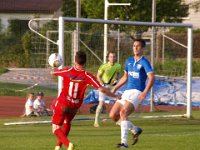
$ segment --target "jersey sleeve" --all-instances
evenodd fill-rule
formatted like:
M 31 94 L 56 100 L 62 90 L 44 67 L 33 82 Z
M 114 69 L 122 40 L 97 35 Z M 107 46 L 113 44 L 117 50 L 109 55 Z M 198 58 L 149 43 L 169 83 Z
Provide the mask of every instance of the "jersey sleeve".
M 146 73 L 147 74 L 151 72 L 155 72 L 154 71 L 151 66 L 150 62 L 146 59 L 144 59 L 143 64 L 144 69 Z
M 95 88 L 97 89 L 101 86 L 99 82 L 97 80 L 92 74 L 88 73 L 86 73 L 87 79 L 88 77 L 87 84 L 91 85 Z
M 53 75 L 58 76 L 64 76 L 67 71 L 69 68 L 65 68 L 61 69 L 55 69 L 53 73 Z
M 124 71 L 127 72 L 128 72 L 128 61 L 127 59 L 124 67 Z

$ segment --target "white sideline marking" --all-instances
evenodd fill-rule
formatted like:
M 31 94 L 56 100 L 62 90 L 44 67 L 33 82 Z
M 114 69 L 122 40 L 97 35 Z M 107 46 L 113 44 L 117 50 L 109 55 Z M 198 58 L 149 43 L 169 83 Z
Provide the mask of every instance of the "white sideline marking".
M 28 122 L 16 122 L 4 123 L 5 126 L 14 125 L 22 125 L 37 124 L 44 124 L 51 123 L 51 121 L 32 121 Z M 186 117 L 186 114 L 182 114 L 178 115 L 170 115 L 154 116 L 131 116 L 128 118 L 143 118 L 147 119 L 152 118 L 164 118 L 179 117 Z M 90 120 L 94 120 L 94 118 L 74 118 L 73 121 L 79 121 Z M 107 119 L 111 119 L 109 118 L 102 118 L 102 120 Z
M 31 89 L 32 88 L 33 88 L 39 84 L 37 83 L 35 83 L 35 84 L 29 87 L 19 90 L 15 90 L 16 92 L 19 91 L 20 92 Z
M 36 124 L 44 124 L 51 123 L 50 119 L 49 121 L 36 121 L 22 122 L 15 122 L 5 123 L 3 124 L 7 126 L 12 125 L 23 125 Z M 94 120 L 94 118 L 74 118 L 73 121 L 87 120 Z

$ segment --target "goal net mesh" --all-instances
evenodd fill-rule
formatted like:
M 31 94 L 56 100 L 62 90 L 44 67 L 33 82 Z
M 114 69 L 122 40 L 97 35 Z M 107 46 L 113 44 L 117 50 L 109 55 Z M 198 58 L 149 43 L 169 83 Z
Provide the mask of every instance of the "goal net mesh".
M 77 32 L 77 22 L 64 20 L 64 66 L 69 66 L 73 65 L 74 52 L 78 50 L 74 48 L 79 44 L 80 50 L 84 51 L 87 55 L 87 63 L 85 68 L 96 76 L 99 66 L 103 63 L 104 53 L 105 36 L 107 37 L 107 51 L 115 51 L 117 54 L 117 60 L 123 67 L 126 59 L 133 56 L 132 43 L 132 38 L 143 38 L 146 42 L 146 46 L 142 54 L 151 62 L 152 44 L 154 44 L 154 68 L 156 76 L 156 80 L 154 88 L 154 106 L 155 110 L 167 112 L 172 110 L 175 111 L 181 110 L 185 114 L 187 102 L 186 100 L 187 86 L 187 44 L 188 40 L 187 27 L 164 26 L 166 27 L 155 26 L 153 31 L 152 26 L 142 25 L 137 25 L 119 24 L 116 22 L 107 24 L 108 28 L 107 34 L 105 35 L 105 27 L 103 23 L 85 22 L 79 22 L 79 30 L 78 32 L 79 38 L 76 38 Z M 31 51 L 34 57 L 31 64 L 35 67 L 49 68 L 48 62 L 47 60 L 49 55 L 54 52 L 58 52 L 58 21 L 39 20 L 35 29 L 39 33 L 46 37 L 46 39 L 35 33 L 31 33 L 31 39 L 32 47 Z M 151 97 L 150 92 L 138 111 L 149 111 L 149 106 Z M 92 97 L 91 91 L 94 89 L 89 89 L 86 94 L 86 98 L 90 98 L 87 102 L 92 102 Z M 151 40 L 154 33 L 155 40 Z M 48 40 L 49 39 L 55 42 L 54 43 Z M 182 31 L 180 32 L 174 32 L 176 31 Z

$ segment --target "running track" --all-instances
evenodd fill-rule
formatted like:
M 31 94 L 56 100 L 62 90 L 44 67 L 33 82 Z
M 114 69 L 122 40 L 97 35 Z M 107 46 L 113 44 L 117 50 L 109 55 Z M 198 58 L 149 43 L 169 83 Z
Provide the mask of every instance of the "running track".
M 24 108 L 24 106 L 26 99 L 25 97 L 9 96 L 0 96 L 0 118 L 10 118 L 19 117 L 23 114 Z M 155 107 L 157 111 L 158 110 L 161 111 L 182 110 L 186 108 L 182 106 L 176 106 L 178 107 L 172 106 L 164 106 L 160 105 Z M 90 107 L 94 105 L 95 104 L 83 104 L 80 109 L 79 113 L 85 114 L 89 114 Z M 48 107 L 50 107 L 52 102 L 55 98 L 56 97 L 45 97 L 44 100 L 46 103 Z M 141 110 L 140 111 L 144 112 L 148 112 L 149 110 L 149 106 L 143 106 Z M 113 105 L 106 105 L 106 109 L 107 113 L 109 112 L 112 106 Z M 198 107 L 193 107 L 193 110 L 199 110 L 200 108 Z

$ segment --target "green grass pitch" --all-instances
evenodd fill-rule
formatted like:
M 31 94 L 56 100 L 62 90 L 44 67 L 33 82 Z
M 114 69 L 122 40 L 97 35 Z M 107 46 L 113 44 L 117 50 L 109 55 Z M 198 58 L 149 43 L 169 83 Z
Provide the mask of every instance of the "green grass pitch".
M 171 118 L 149 119 L 143 119 L 139 118 L 131 119 L 135 124 L 143 128 L 143 132 L 140 137 L 138 142 L 135 146 L 129 145 L 128 149 L 141 150 L 199 150 L 200 146 L 200 111 L 193 111 L 193 119 L 179 118 Z M 51 118 L 15 118 L 11 119 L 0 119 L 0 149 L 3 150 L 54 150 L 56 140 L 54 136 L 51 132 L 51 124 L 20 125 L 4 126 L 3 124 L 7 122 L 26 121 L 50 119 Z M 73 121 L 69 138 L 76 146 L 75 150 L 116 150 L 115 145 L 120 142 L 120 128 L 114 124 L 110 119 L 105 122 L 101 122 L 102 127 L 98 128 L 93 128 L 93 120 L 89 120 L 87 121 Z M 83 115 L 79 115 L 76 117 L 89 117 L 85 115 Z M 129 138 L 129 144 L 132 138 L 130 133 Z

